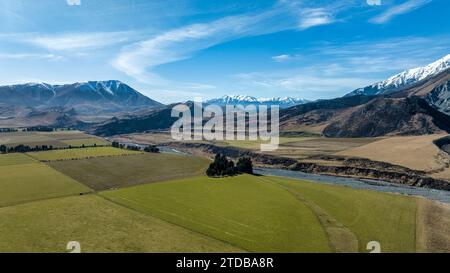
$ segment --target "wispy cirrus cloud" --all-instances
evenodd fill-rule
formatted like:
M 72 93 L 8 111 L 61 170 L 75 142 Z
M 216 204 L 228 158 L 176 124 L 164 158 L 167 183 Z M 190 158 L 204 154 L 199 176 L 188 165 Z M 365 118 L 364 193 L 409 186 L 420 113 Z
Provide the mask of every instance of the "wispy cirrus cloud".
M 0 41 L 10 43 L 15 43 L 29 45 L 45 49 L 49 51 L 67 51 L 95 49 L 110 47 L 126 43 L 134 40 L 138 35 L 136 32 L 97 32 L 75 33 L 50 34 L 36 33 L 16 33 L 0 34 Z
M 281 54 L 283 55 L 272 56 L 272 60 L 274 60 L 276 62 L 285 62 L 290 60 L 291 58 L 291 56 L 287 54 Z
M 74 33 L 50 35 L 35 33 L 22 35 L 18 37 L 20 41 L 50 50 L 60 51 L 69 50 L 78 50 L 98 48 L 108 47 L 129 41 L 131 33 L 129 32 L 91 32 L 87 33 Z
M 431 2 L 433 0 L 409 0 L 401 4 L 391 7 L 384 12 L 370 19 L 370 22 L 378 24 L 382 24 L 387 22 L 389 21 L 396 16 L 408 13 L 421 7 Z
M 315 70 L 316 69 L 311 67 L 307 69 L 297 69 L 288 71 L 243 73 L 233 76 L 237 81 L 248 90 L 258 90 L 258 92 L 262 92 L 276 90 L 295 97 L 300 97 L 314 100 L 322 98 L 336 97 L 349 92 L 354 89 L 363 86 L 368 82 L 374 81 L 373 77 L 344 76 L 332 75 L 326 76 Z M 323 67 L 320 69 L 328 69 L 328 67 Z
M 119 70 L 143 82 L 150 82 L 155 80 L 157 76 L 147 70 L 157 66 L 189 58 L 196 52 L 227 41 L 247 36 L 259 35 L 273 32 L 292 27 L 292 23 L 281 19 L 282 15 L 281 10 L 274 10 L 263 13 L 254 15 L 246 15 L 230 16 L 207 23 L 195 24 L 190 25 L 171 30 L 146 40 L 134 44 L 123 49 L 122 51 L 113 63 L 113 66 Z
M 331 11 L 328 10 L 324 8 L 314 8 L 312 9 L 306 9 L 302 11 L 300 18 L 299 28 L 303 30 L 306 29 L 317 26 L 326 25 L 335 22 L 335 20 L 332 15 Z
M 150 38 L 125 47 L 112 63 L 115 68 L 142 82 L 154 83 L 162 80 L 158 75 L 152 72 L 152 68 L 165 64 L 189 58 L 199 51 L 225 42 L 245 37 L 261 35 L 292 29 L 304 30 L 309 28 L 334 22 L 332 15 L 326 8 L 307 8 L 303 6 L 293 5 L 289 2 L 287 6 L 282 0 L 279 5 L 266 11 L 255 14 L 245 14 L 225 17 L 211 22 L 194 24 L 167 31 Z M 273 59 L 281 61 L 283 57 Z
M 66 0 L 67 4 L 70 6 L 80 6 L 81 4 L 81 0 Z
M 274 56 L 271 57 L 274 62 L 276 62 L 280 63 L 292 61 L 301 59 L 301 57 L 300 55 L 283 54 Z
M 426 65 L 444 56 L 450 52 L 450 36 L 441 35 L 429 37 L 416 37 L 412 36 L 378 40 L 363 40 L 356 42 L 350 42 L 346 44 L 328 44 L 318 45 L 302 55 L 302 60 L 296 68 L 267 72 L 260 72 L 242 73 L 234 75 L 234 80 L 249 90 L 259 90 L 259 92 L 275 90 L 290 93 L 294 96 L 299 96 L 310 99 L 337 97 L 345 94 L 355 89 L 377 82 L 402 71 L 420 66 Z M 284 59 L 289 59 L 288 55 L 279 55 Z
M 382 5 L 382 1 L 380 0 L 366 0 L 366 3 L 371 6 L 378 6 Z
M 29 59 L 36 60 L 50 60 L 55 61 L 65 59 L 61 56 L 52 54 L 48 54 L 28 53 L 0 53 L 0 59 L 13 60 L 31 60 Z

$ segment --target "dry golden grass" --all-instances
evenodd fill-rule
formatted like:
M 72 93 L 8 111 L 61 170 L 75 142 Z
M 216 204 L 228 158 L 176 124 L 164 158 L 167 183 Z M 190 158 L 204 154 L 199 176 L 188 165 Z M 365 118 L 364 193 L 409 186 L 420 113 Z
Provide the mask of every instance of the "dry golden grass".
M 439 252 L 450 253 L 450 205 L 435 202 L 422 198 L 418 198 L 418 203 L 416 220 L 417 230 L 417 252 Z
M 447 168 L 443 170 L 443 171 L 435 173 L 431 175 L 434 178 L 439 179 L 443 179 L 450 180 L 450 168 Z
M 382 161 L 411 168 L 411 169 L 427 171 L 433 171 L 441 169 L 446 166 L 439 160 L 440 149 L 437 146 L 433 144 L 433 140 L 443 137 L 443 134 L 437 134 L 433 135 L 417 136 L 395 137 L 391 137 L 365 145 L 336 153 L 339 155 L 365 158 L 376 161 Z

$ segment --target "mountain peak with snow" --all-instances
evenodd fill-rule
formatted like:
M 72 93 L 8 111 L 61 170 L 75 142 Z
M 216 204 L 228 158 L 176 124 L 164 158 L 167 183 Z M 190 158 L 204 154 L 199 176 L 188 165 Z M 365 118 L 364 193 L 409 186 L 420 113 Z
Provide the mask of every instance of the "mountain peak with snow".
M 204 103 L 209 104 L 216 104 L 222 106 L 229 104 L 240 104 L 245 106 L 249 104 L 266 105 L 277 105 L 281 108 L 285 108 L 293 106 L 310 102 L 310 101 L 301 98 L 285 97 L 260 98 L 255 97 L 246 95 L 224 95 L 223 97 L 208 100 Z
M 126 84 L 116 80 L 109 80 L 105 81 L 92 81 L 53 85 L 45 83 L 32 83 L 4 86 L 0 86 L 0 96 L 4 103 L 12 106 L 45 107 L 61 107 L 76 108 L 77 111 L 89 113 L 104 112 L 109 112 L 132 111 L 136 109 L 160 106 L 161 104 L 145 96 Z
M 442 58 L 428 65 L 407 70 L 393 76 L 385 80 L 356 90 L 346 95 L 346 96 L 359 95 L 376 95 L 392 93 L 403 89 L 417 83 L 428 79 L 450 68 L 450 53 Z

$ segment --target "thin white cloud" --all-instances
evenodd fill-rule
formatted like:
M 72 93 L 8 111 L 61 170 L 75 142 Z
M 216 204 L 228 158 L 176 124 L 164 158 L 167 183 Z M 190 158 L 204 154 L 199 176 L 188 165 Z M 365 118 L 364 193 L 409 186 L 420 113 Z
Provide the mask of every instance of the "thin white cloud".
M 371 6 L 378 6 L 382 5 L 382 1 L 380 0 L 366 0 L 367 4 Z
M 276 62 L 285 62 L 290 60 L 291 58 L 291 56 L 286 54 L 282 54 L 282 55 L 273 56 L 272 59 L 273 60 Z
M 255 72 L 253 73 L 241 74 L 235 75 L 236 78 L 246 89 L 253 90 L 257 89 L 261 92 L 265 91 L 266 92 L 282 92 L 294 96 L 309 99 L 314 99 L 336 97 L 349 92 L 359 87 L 363 86 L 368 82 L 372 82 L 374 78 L 353 77 L 349 76 L 345 77 L 333 76 L 328 77 L 305 69 L 306 70 L 262 73 Z
M 279 9 L 255 15 L 246 15 L 226 17 L 212 22 L 201 24 L 193 24 L 166 32 L 123 49 L 123 50 L 112 64 L 115 68 L 143 82 L 152 82 L 158 79 L 157 75 L 148 72 L 148 70 L 159 65 L 165 64 L 189 58 L 196 52 L 224 42 L 242 37 L 270 33 L 289 28 L 291 24 L 282 18 L 283 14 Z
M 70 6 L 80 6 L 81 4 L 81 0 L 66 0 L 67 4 Z
M 299 27 L 302 30 L 317 26 L 325 25 L 333 23 L 335 20 L 330 12 L 323 8 L 315 8 L 313 9 L 306 9 L 301 13 Z
M 348 71 L 372 73 L 375 72 L 395 72 L 423 65 L 450 52 L 450 35 L 440 35 L 429 37 L 419 37 L 411 36 L 395 38 L 383 40 L 368 40 L 355 42 L 344 45 L 329 45 L 317 48 L 317 52 L 313 53 L 323 57 L 326 60 L 334 60 L 344 66 L 348 67 Z M 339 72 L 344 74 L 344 71 Z
M 134 44 L 125 48 L 112 63 L 115 68 L 142 82 L 153 83 L 163 81 L 160 77 L 150 70 L 155 67 L 165 64 L 189 58 L 198 51 L 229 41 L 245 37 L 267 34 L 290 29 L 298 29 L 302 30 L 319 25 L 329 24 L 334 22 L 331 13 L 327 12 L 325 8 L 311 8 L 295 7 L 291 5 L 280 5 L 270 10 L 256 14 L 248 14 L 225 17 L 208 23 L 194 24 L 182 27 L 165 32 L 146 40 Z
M 274 62 L 278 62 L 280 63 L 287 62 L 300 59 L 302 57 L 298 55 L 282 54 L 281 55 L 273 56 L 271 58 Z
M 431 0 L 408 0 L 408 1 L 390 8 L 381 14 L 377 16 L 370 19 L 370 22 L 378 24 L 382 24 L 387 22 L 389 21 L 396 16 L 408 13 L 421 7 L 431 2 Z
M 12 53 L 14 54 L 8 53 L 0 53 L 0 59 L 15 60 L 31 60 L 29 59 L 36 60 L 54 60 L 52 61 L 62 60 L 63 58 L 64 57 L 52 54 L 45 54 L 25 53 Z
M 92 32 L 90 33 L 75 33 L 55 35 L 31 34 L 26 34 L 18 38 L 23 42 L 27 43 L 50 50 L 60 51 L 69 50 L 78 50 L 98 48 L 102 48 L 123 43 L 129 40 L 130 32 Z
M 309 50 L 302 55 L 302 62 L 299 62 L 297 67 L 283 70 L 275 70 L 268 72 L 255 72 L 235 75 L 234 79 L 237 86 L 245 86 L 247 90 L 256 90 L 269 93 L 284 92 L 309 99 L 315 99 L 341 96 L 357 88 L 363 87 L 385 79 L 395 74 L 408 69 L 428 64 L 444 56 L 450 52 L 450 36 L 440 36 L 427 37 L 404 37 L 381 40 L 367 40 L 344 44 L 325 44 Z

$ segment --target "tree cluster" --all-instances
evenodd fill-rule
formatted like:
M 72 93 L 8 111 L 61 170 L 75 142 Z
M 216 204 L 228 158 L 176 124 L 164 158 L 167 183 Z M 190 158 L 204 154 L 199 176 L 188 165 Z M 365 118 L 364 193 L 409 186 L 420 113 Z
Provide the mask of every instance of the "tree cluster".
M 0 128 L 0 133 L 7 133 L 14 132 L 18 132 L 18 129 L 14 128 Z
M 114 141 L 112 142 L 112 147 L 123 149 L 131 150 L 136 151 L 141 151 L 141 147 L 136 145 L 127 145 Z M 143 149 L 144 152 L 155 153 L 159 153 L 160 151 L 158 147 L 154 145 L 149 145 Z
M 52 145 L 46 146 L 48 145 L 44 145 L 32 147 L 26 145 L 20 144 L 20 145 L 9 147 L 8 147 L 4 145 L 0 145 L 0 153 L 25 153 L 29 152 L 46 151 L 53 150 L 53 146 Z
M 159 153 L 160 151 L 158 147 L 154 145 L 149 145 L 149 146 L 144 148 L 145 153 L 146 152 L 153 153 Z
M 34 126 L 36 127 L 31 127 L 25 128 L 25 131 L 30 132 L 52 132 L 56 129 L 52 127 L 42 126 Z
M 240 173 L 246 173 L 253 174 L 253 168 L 251 159 L 248 157 L 243 157 L 238 159 L 236 167 L 233 161 L 228 159 L 226 156 L 219 153 L 215 157 L 213 162 L 209 166 L 206 172 L 207 176 L 214 177 L 233 176 Z

